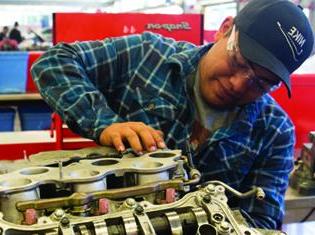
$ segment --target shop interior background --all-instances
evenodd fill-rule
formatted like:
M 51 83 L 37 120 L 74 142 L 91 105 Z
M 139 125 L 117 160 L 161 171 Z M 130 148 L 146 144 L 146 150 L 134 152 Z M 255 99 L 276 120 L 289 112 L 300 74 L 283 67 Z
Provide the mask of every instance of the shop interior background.
M 0 24 L 1 30 L 4 26 L 8 26 L 10 30 L 16 21 L 19 23 L 19 28 L 25 40 L 19 46 L 19 50 L 41 50 L 51 46 L 52 35 L 52 13 L 57 12 L 113 13 L 129 12 L 173 14 L 194 13 L 200 13 L 204 14 L 204 20 L 205 38 L 211 38 L 211 34 L 218 28 L 225 16 L 235 16 L 238 11 L 250 0 L 92 0 L 23 0 L 0 0 Z M 309 17 L 314 30 L 315 28 L 315 0 L 293 0 L 304 7 L 305 14 Z

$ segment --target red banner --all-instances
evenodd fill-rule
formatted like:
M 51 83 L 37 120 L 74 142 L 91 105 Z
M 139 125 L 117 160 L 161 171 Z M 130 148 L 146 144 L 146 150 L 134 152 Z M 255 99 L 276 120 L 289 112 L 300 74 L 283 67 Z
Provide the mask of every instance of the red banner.
M 119 14 L 97 13 L 90 14 L 88 13 L 54 13 L 54 43 L 63 42 L 69 42 L 90 40 L 103 39 L 107 37 L 113 37 L 131 34 L 140 33 L 144 31 L 150 31 L 161 34 L 168 37 L 171 37 L 177 40 L 184 40 L 199 45 L 203 44 L 203 16 L 200 14 L 185 14 L 177 15 L 155 14 L 125 13 Z

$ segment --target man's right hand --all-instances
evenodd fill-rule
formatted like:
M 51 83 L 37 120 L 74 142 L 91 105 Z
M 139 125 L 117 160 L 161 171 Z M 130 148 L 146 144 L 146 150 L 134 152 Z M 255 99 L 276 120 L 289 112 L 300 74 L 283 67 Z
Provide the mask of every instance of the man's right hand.
M 141 122 L 125 122 L 123 123 L 115 123 L 109 126 L 103 130 L 100 136 L 100 142 L 102 145 L 111 146 L 115 147 L 117 151 L 124 151 L 126 148 L 124 143 L 128 142 L 130 146 L 136 153 L 141 154 L 145 151 L 154 151 L 158 148 L 164 148 L 166 147 L 165 143 L 163 139 L 163 132 L 159 130 L 156 130 L 149 126 Z

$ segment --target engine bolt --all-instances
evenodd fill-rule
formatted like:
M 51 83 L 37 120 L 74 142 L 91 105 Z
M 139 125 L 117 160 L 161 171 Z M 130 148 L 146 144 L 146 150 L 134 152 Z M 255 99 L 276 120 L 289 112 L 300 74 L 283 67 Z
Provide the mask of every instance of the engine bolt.
M 127 198 L 126 201 L 126 205 L 132 207 L 136 204 L 136 203 L 135 199 L 131 198 Z
M 210 184 L 206 187 L 206 191 L 210 193 L 211 194 L 213 194 L 215 191 L 215 186 L 213 184 Z
M 54 216 L 59 219 L 59 218 L 63 217 L 65 213 L 64 212 L 62 209 L 56 209 L 54 212 Z
M 229 223 L 228 223 L 224 221 L 220 224 L 220 228 L 224 231 L 228 231 L 230 228 Z
M 219 185 L 220 186 L 216 186 L 217 191 L 221 193 L 224 193 L 225 192 L 225 188 L 223 186 Z
M 211 201 L 211 197 L 209 195 L 205 195 L 204 197 L 203 195 L 203 200 L 205 203 L 209 203 Z
M 64 227 L 65 226 L 69 225 L 70 221 L 68 218 L 69 217 L 64 217 L 61 219 L 61 223 Z
M 135 208 L 135 212 L 138 214 L 142 214 L 144 211 L 143 207 L 142 206 L 138 206 Z

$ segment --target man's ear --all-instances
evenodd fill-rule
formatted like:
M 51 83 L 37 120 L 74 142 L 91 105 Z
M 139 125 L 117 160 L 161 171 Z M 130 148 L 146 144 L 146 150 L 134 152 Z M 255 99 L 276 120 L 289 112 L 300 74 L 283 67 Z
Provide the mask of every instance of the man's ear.
M 218 30 L 215 34 L 214 37 L 214 41 L 216 42 L 223 38 L 228 30 L 233 26 L 234 22 L 234 18 L 231 16 L 228 17 L 227 16 L 221 24 Z

